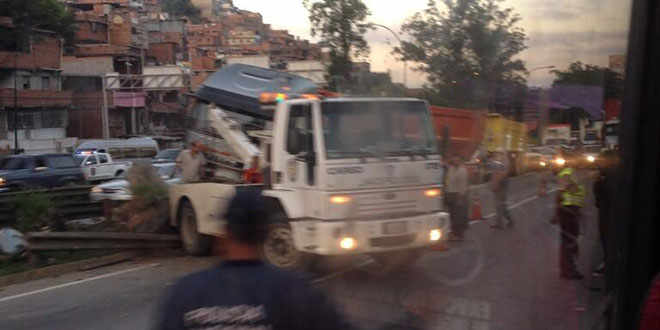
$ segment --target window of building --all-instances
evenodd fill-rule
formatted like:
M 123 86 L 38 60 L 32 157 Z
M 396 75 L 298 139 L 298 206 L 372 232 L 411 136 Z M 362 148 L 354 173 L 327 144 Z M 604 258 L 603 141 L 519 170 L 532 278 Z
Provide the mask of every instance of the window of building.
M 59 110 L 49 110 L 41 112 L 41 128 L 59 128 L 64 126 L 63 119 L 63 112 Z
M 43 76 L 42 79 L 42 88 L 43 90 L 47 90 L 50 89 L 50 77 L 47 76 Z
M 35 128 L 34 123 L 34 113 L 30 111 L 19 111 L 16 117 L 16 126 L 20 129 L 31 129 Z M 13 115 L 8 118 L 8 126 L 9 130 L 14 130 L 14 120 Z
M 31 89 L 31 80 L 29 75 L 21 75 L 19 79 L 19 85 L 20 85 L 22 89 L 28 90 Z

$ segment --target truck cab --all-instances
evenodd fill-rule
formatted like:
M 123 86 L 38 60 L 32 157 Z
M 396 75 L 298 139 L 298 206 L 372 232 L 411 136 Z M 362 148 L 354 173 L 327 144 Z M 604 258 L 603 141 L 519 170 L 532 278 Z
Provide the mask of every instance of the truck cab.
M 348 252 L 340 244 L 343 239 L 350 238 L 354 243 L 354 251 L 375 252 L 401 248 L 425 246 L 429 244 L 429 230 L 443 228 L 448 222 L 442 211 L 441 187 L 442 169 L 434 132 L 425 102 L 411 99 L 376 99 L 340 98 L 322 101 L 314 100 L 289 101 L 278 105 L 273 135 L 271 175 L 272 189 L 263 193 L 280 201 L 287 215 L 294 230 L 294 242 L 299 250 L 320 254 L 340 254 Z

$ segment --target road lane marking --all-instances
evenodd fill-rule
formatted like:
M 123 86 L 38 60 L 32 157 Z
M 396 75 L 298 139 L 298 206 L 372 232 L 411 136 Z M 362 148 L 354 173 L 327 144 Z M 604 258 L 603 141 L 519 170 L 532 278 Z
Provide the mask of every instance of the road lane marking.
M 535 200 L 539 197 L 535 195 L 524 199 L 508 206 L 507 209 L 511 210 L 519 207 L 525 204 Z M 482 222 L 485 220 L 492 218 L 496 216 L 496 212 L 492 212 L 487 215 L 483 216 L 483 220 L 473 220 L 469 222 L 470 225 Z M 559 190 L 559 188 L 553 188 L 549 190 L 548 189 L 547 194 L 552 193 Z
M 62 288 L 93 281 L 123 274 L 140 270 L 157 266 L 160 264 L 155 263 L 151 264 L 132 268 L 101 275 L 96 276 L 85 279 L 78 280 L 58 285 L 24 293 L 6 297 L 0 298 L 0 303 L 24 297 L 46 292 Z

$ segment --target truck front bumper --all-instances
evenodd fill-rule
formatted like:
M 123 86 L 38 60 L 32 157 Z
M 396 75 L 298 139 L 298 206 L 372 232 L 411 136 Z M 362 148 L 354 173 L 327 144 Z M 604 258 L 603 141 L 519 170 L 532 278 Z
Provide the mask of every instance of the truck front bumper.
M 449 215 L 445 212 L 437 212 L 416 216 L 393 219 L 371 220 L 350 220 L 334 221 L 312 220 L 298 221 L 290 223 L 294 229 L 294 242 L 298 250 L 319 255 L 340 255 L 374 253 L 432 246 L 447 241 L 450 228 L 450 222 Z

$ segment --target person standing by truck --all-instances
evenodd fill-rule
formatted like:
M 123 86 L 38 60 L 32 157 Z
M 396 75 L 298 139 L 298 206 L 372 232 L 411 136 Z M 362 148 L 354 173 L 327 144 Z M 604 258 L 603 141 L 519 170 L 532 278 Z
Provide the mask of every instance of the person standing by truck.
M 195 141 L 190 144 L 190 149 L 183 150 L 177 157 L 176 160 L 177 167 L 181 170 L 183 182 L 188 183 L 199 182 L 204 176 L 204 172 L 206 161 L 201 151 L 202 147 L 200 142 Z
M 158 314 L 154 329 L 162 330 L 199 329 L 302 329 L 350 329 L 344 319 L 327 297 L 318 290 L 312 288 L 297 275 L 287 271 L 277 269 L 262 262 L 260 248 L 267 235 L 268 221 L 267 206 L 259 189 L 238 190 L 228 205 L 225 215 L 227 236 L 223 261 L 219 266 L 185 277 L 176 283 L 165 300 Z
M 510 162 L 507 156 L 504 152 L 498 152 L 494 154 L 495 161 L 494 161 L 490 184 L 495 197 L 496 209 L 496 213 L 494 222 L 490 227 L 494 229 L 504 229 L 503 219 L 507 219 L 506 227 L 511 228 L 514 226 L 514 222 L 509 212 L 507 204 L 507 199 L 510 170 Z
M 558 222 L 560 229 L 560 277 L 564 279 L 579 280 L 584 276 L 577 270 L 576 261 L 579 252 L 578 239 L 580 232 L 580 223 L 582 209 L 584 206 L 585 194 L 585 190 L 583 186 L 577 182 L 573 168 L 568 167 L 561 170 L 558 175 L 560 185 L 560 189 L 557 196 L 557 210 L 554 222 Z
M 446 200 L 447 206 L 450 213 L 451 227 L 451 235 L 450 239 L 455 240 L 463 240 L 465 231 L 467 227 L 467 204 L 468 182 L 468 175 L 467 170 L 462 161 L 457 155 L 450 159 L 449 166 L 447 173 L 447 190 Z

